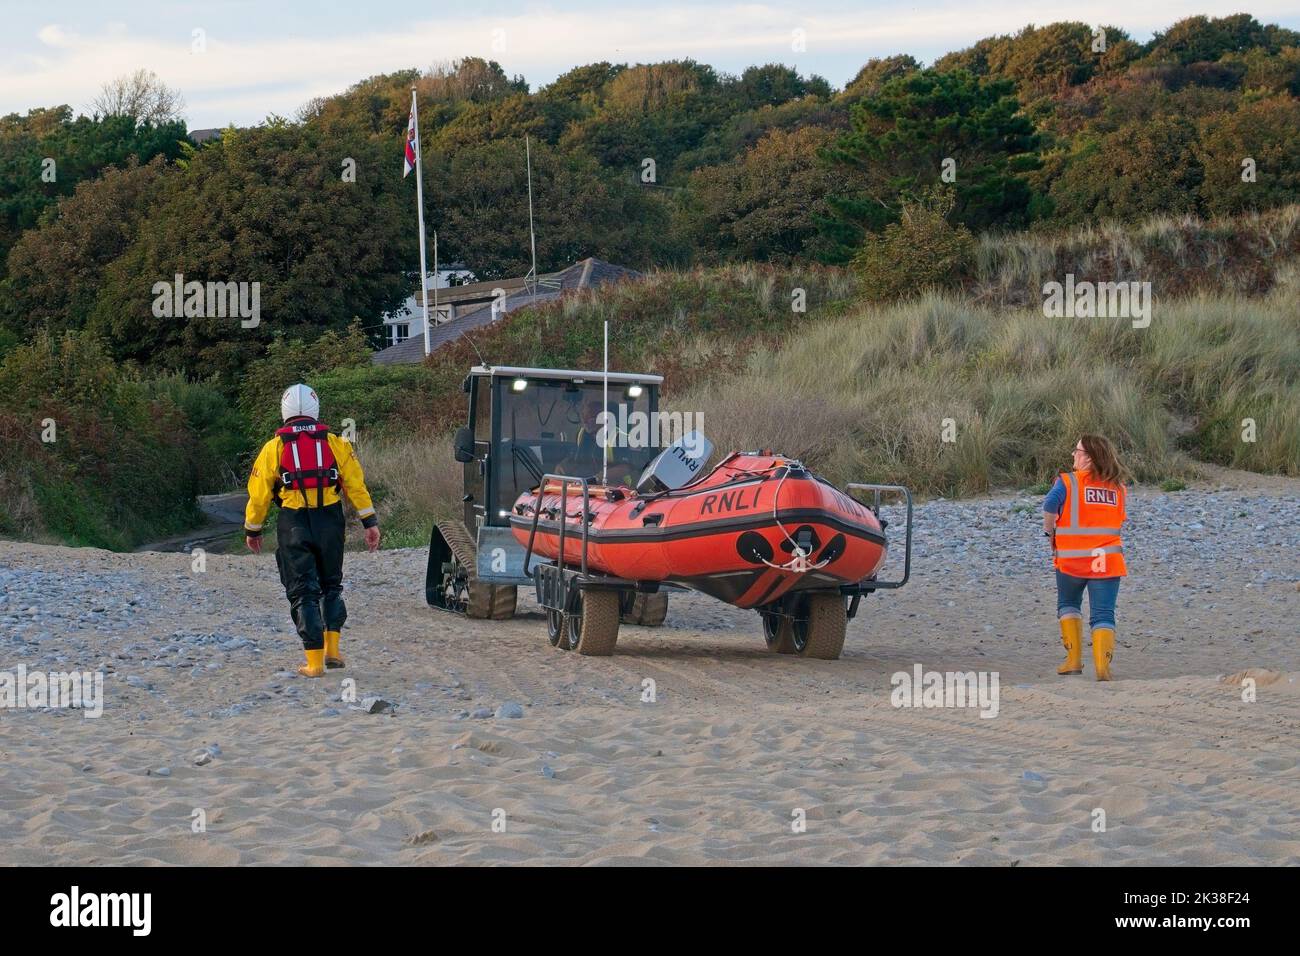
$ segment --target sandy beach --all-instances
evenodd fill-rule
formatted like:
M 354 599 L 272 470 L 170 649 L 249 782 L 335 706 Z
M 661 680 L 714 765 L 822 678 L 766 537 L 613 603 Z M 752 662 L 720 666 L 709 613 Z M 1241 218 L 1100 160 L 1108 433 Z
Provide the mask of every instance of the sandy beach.
M 767 653 L 758 617 L 698 596 L 674 594 L 664 628 L 624 627 L 614 658 L 587 658 L 550 648 L 536 604 L 521 591 L 519 617 L 503 623 L 464 620 L 430 610 L 423 601 L 423 550 L 348 555 L 347 668 L 313 681 L 292 675 L 301 655 L 270 556 L 210 555 L 200 572 L 185 553 L 120 554 L 0 541 L 0 670 L 104 670 L 104 715 L 90 720 L 74 709 L 0 709 L 0 830 L 5 864 L 1096 864 L 1300 864 L 1300 649 L 1299 482 L 1228 474 L 1175 496 L 1143 489 L 1134 496 L 1113 683 L 1056 676 L 1055 595 L 1038 525 L 1037 499 L 1018 495 L 919 506 L 914 581 L 900 592 L 865 599 L 839 662 L 801 660 Z M 891 704 L 892 674 L 922 669 L 996 673 L 1000 690 L 996 717 L 970 707 L 904 708 Z M 393 705 L 377 714 L 358 709 L 371 696 Z M 1244 700 L 1240 673 L 1255 677 L 1255 700 Z

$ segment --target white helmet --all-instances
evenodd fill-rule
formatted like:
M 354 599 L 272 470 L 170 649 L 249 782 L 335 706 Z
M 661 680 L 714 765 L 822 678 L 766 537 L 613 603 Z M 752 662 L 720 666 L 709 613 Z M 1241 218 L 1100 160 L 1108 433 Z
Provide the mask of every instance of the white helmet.
M 281 398 L 281 408 L 282 420 L 286 421 L 295 417 L 307 417 L 313 419 L 318 419 L 320 405 L 318 396 L 311 388 L 304 384 L 295 384 L 286 389 Z

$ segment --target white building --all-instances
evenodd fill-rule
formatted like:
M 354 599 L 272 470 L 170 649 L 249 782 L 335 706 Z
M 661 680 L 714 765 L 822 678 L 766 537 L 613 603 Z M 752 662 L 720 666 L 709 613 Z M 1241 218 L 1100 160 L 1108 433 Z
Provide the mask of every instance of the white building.
M 398 309 L 383 316 L 385 336 L 385 346 L 393 346 L 413 337 L 424 337 L 424 314 L 421 302 L 421 290 L 417 289 Z M 430 318 L 435 326 L 455 317 L 455 307 L 451 304 L 434 306 L 433 289 L 445 289 L 474 281 L 475 276 L 459 262 L 435 272 L 430 272 L 427 277 L 430 291 Z

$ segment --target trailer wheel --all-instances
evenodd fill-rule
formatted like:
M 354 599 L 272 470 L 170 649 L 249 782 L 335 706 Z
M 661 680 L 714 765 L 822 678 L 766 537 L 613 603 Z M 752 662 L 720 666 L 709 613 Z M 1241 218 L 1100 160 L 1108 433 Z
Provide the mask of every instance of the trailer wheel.
M 651 627 L 660 626 L 665 619 L 668 607 L 668 596 L 664 591 L 651 594 L 636 593 L 631 603 L 630 609 L 621 616 L 622 623 Z
M 765 640 L 769 650 L 781 654 L 794 654 L 797 650 L 793 637 L 793 621 L 788 617 L 774 610 L 760 610 Z
M 567 631 L 568 625 L 563 612 L 546 608 L 547 635 L 550 645 L 565 650 L 569 650 Z
M 802 606 L 792 620 L 792 639 L 797 653 L 804 657 L 829 660 L 839 659 L 842 651 L 846 633 L 847 619 L 845 600 L 838 592 L 810 594 L 801 602 Z
M 579 591 L 577 607 L 566 615 L 567 632 L 569 649 L 586 656 L 608 656 L 613 654 L 617 640 L 619 625 L 619 595 L 616 591 L 590 589 Z

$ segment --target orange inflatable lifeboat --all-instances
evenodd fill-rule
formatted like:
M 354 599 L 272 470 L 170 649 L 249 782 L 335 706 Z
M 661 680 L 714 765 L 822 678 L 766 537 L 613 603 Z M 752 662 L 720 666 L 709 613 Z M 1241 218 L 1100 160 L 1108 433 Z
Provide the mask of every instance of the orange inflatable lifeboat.
M 682 488 L 643 494 L 621 487 L 594 485 L 588 487 L 588 521 L 584 529 L 581 482 L 553 476 L 517 499 L 510 520 L 513 535 L 535 557 L 627 582 L 659 582 L 699 591 L 741 608 L 769 607 L 796 590 L 823 591 L 855 586 L 874 576 L 886 559 L 887 543 L 882 524 L 874 511 L 814 474 L 797 461 L 771 454 L 732 453 L 706 474 Z
M 826 482 L 795 460 L 769 453 L 732 453 L 707 472 L 702 471 L 712 446 L 694 432 L 700 452 L 686 451 L 695 443 L 686 439 L 661 453 L 644 471 L 635 490 L 559 474 L 544 475 L 537 487 L 517 498 L 509 518 L 512 534 L 524 548 L 524 574 L 533 580 L 539 605 L 546 611 L 548 637 L 554 646 L 593 656 L 613 653 L 621 621 L 646 624 L 653 594 L 663 586 L 697 590 L 735 606 L 758 610 L 769 650 L 828 660 L 840 657 L 847 626 L 864 594 L 904 586 L 910 575 L 912 511 L 910 493 L 902 486 L 849 484 L 847 490 L 875 495 L 871 506 Z M 882 494 L 901 494 L 907 502 L 906 545 L 902 579 L 886 582 L 876 576 L 887 558 L 886 523 L 879 516 Z

